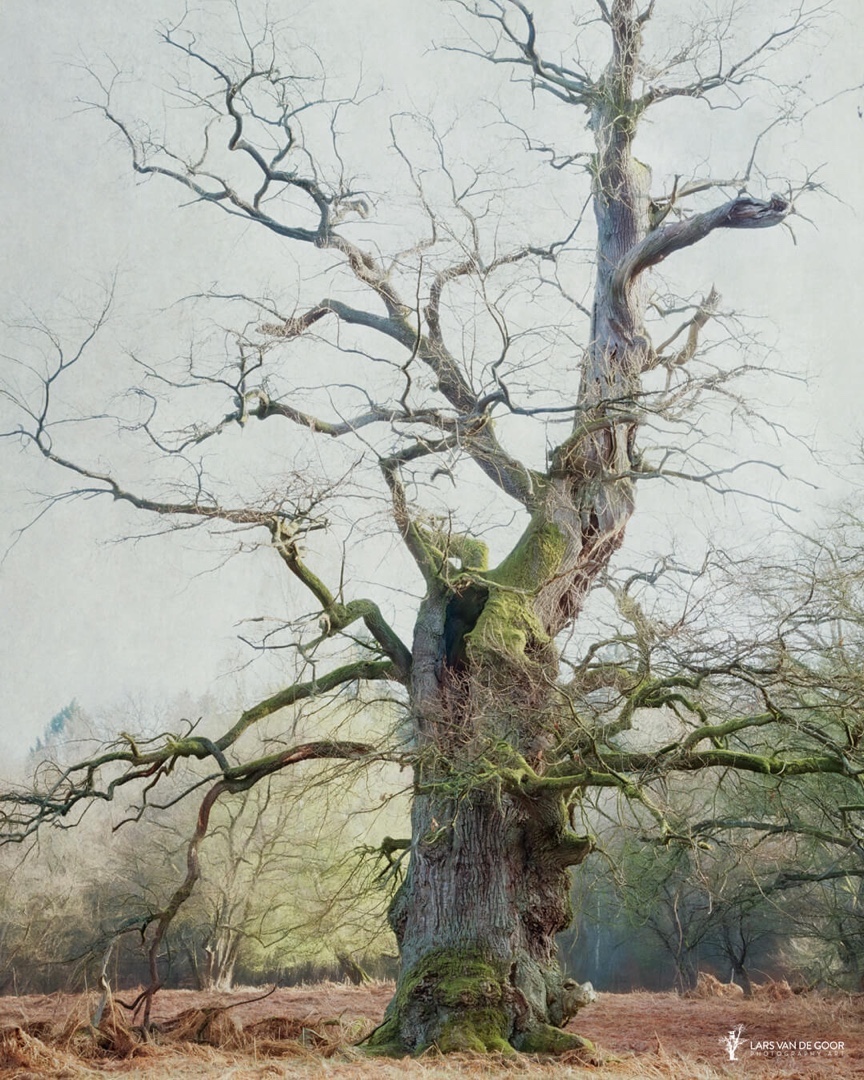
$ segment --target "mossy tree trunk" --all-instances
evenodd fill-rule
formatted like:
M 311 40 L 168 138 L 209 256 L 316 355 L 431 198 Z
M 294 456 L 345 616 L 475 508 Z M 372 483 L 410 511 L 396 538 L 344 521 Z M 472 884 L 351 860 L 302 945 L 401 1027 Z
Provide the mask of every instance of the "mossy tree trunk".
M 556 694 L 559 672 L 554 638 L 578 620 L 589 592 L 620 546 L 634 507 L 634 482 L 642 472 L 635 446 L 640 416 L 644 414 L 643 377 L 658 366 L 687 364 L 718 298 L 712 292 L 690 321 L 687 344 L 673 356 L 657 355 L 646 329 L 646 270 L 719 228 L 762 228 L 782 223 L 791 205 L 776 195 L 766 202 L 742 194 L 712 210 L 664 223 L 676 197 L 651 201 L 649 168 L 633 155 L 633 141 L 642 112 L 669 94 L 662 86 L 635 92 L 643 32 L 655 5 L 619 0 L 599 5 L 612 41 L 611 59 L 596 82 L 538 57 L 533 15 L 513 0 L 527 27 L 517 64 L 525 64 L 555 96 L 587 110 L 593 139 L 592 194 L 597 230 L 596 274 L 590 329 L 575 387 L 576 416 L 571 434 L 552 452 L 547 472 L 526 470 L 500 449 L 489 421 L 465 443 L 478 466 L 524 505 L 531 517 L 519 542 L 496 568 L 489 570 L 477 538 L 435 535 L 410 514 L 403 491 L 394 480 L 397 458 L 384 465 L 394 496 L 395 519 L 426 576 L 428 591 L 416 623 L 409 690 L 421 763 L 417 771 L 410 870 L 393 906 L 392 920 L 402 951 L 402 976 L 385 1022 L 372 1042 L 415 1051 L 433 1043 L 444 1049 L 559 1049 L 573 1042 L 556 1030 L 573 1011 L 573 988 L 564 985 L 555 960 L 555 935 L 569 923 L 568 870 L 590 852 L 590 840 L 569 832 L 569 812 L 584 787 L 605 782 L 588 769 L 584 781 L 561 784 L 562 755 L 574 754 L 572 719 Z M 457 362 L 442 343 L 438 313 L 443 276 L 425 313 L 430 335 L 417 343 L 418 355 L 436 372 L 441 390 L 455 409 L 464 411 L 472 395 Z M 510 42 L 518 39 L 498 5 L 496 20 Z
M 415 1053 L 435 1044 L 441 1051 L 460 1050 L 554 1049 L 583 1043 L 558 1031 L 575 1011 L 571 984 L 564 981 L 557 963 L 555 937 L 571 920 L 567 866 L 581 860 L 591 848 L 587 839 L 568 836 L 565 823 L 550 812 L 508 795 L 497 797 L 481 788 L 455 802 L 434 794 L 418 795 L 414 808 L 415 845 L 408 875 L 391 909 L 391 920 L 402 950 L 402 975 L 385 1022 L 373 1040 L 379 1047 Z
M 427 759 L 417 775 L 410 868 L 390 914 L 401 949 L 402 971 L 396 994 L 373 1045 L 416 1052 L 434 1044 L 442 1050 L 560 1050 L 585 1042 L 560 1030 L 576 1010 L 574 985 L 564 981 L 557 960 L 555 938 L 571 922 L 569 867 L 581 862 L 591 850 L 590 840 L 569 830 L 568 794 L 533 782 L 544 770 L 544 752 L 559 741 L 553 688 L 558 674 L 554 637 L 577 618 L 590 588 L 621 543 L 634 504 L 630 462 L 636 425 L 635 398 L 646 359 L 643 290 L 636 276 L 617 279 L 614 270 L 649 231 L 648 170 L 633 158 L 632 73 L 640 31 L 630 3 L 616 3 L 615 52 L 591 115 L 596 144 L 594 202 L 598 228 L 598 265 L 591 335 L 579 381 L 578 418 L 570 437 L 555 451 L 548 475 L 535 476 L 531 520 L 519 543 L 496 569 L 479 573 L 462 561 L 463 574 L 430 589 L 416 625 L 412 692 L 418 742 Z

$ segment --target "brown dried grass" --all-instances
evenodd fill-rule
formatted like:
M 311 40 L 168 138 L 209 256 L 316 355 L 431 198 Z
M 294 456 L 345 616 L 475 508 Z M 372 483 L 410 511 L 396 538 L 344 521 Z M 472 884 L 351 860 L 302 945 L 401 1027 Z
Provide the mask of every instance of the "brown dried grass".
M 795 996 L 795 991 L 786 979 L 780 980 L 769 980 L 761 984 L 753 984 L 753 991 L 754 997 L 764 997 L 771 1001 L 783 1001 L 791 999 Z
M 157 1041 L 172 1043 L 192 1042 L 230 1049 L 242 1047 L 243 1041 L 242 1029 L 238 1021 L 223 1007 L 211 1007 L 200 1009 L 188 1009 L 172 1019 L 159 1025 L 155 1030 Z
M 29 1070 L 39 1075 L 46 1073 L 57 1076 L 68 1075 L 68 1056 L 61 1051 L 49 1047 L 40 1039 L 30 1034 L 21 1027 L 16 1026 L 0 1031 L 0 1070 Z
M 736 983 L 724 983 L 708 972 L 699 972 L 696 987 L 682 995 L 686 998 L 696 999 L 727 998 L 732 999 L 744 997 L 744 989 Z M 769 979 L 760 984 L 752 984 L 753 997 L 767 999 L 771 1001 L 786 1001 L 796 996 L 796 992 L 786 979 L 776 980 Z M 806 988 L 800 988 L 797 993 L 804 993 Z
M 690 998 L 700 999 L 717 998 L 727 998 L 744 997 L 744 990 L 735 983 L 724 983 L 708 972 L 698 972 L 696 987 L 688 992 L 683 996 Z
M 0 1079 L 8 1080 L 86 1080 L 113 1074 L 134 1080 L 265 1080 L 437 1080 L 496 1078 L 503 1080 L 732 1080 L 842 1080 L 864 1076 L 864 1016 L 861 997 L 796 996 L 787 984 L 766 984 L 750 1002 L 722 995 L 696 999 L 670 994 L 601 994 L 596 1005 L 580 1014 L 576 1027 L 606 1052 L 606 1063 L 589 1069 L 583 1060 L 463 1055 L 392 1061 L 368 1058 L 350 1043 L 366 1034 L 378 1020 L 392 987 L 353 988 L 330 985 L 279 991 L 269 999 L 249 1004 L 249 990 L 218 998 L 186 992 L 168 992 L 149 1043 L 117 1007 L 109 1008 L 97 1031 L 88 1024 L 92 1002 L 84 998 L 0 999 Z M 792 1061 L 766 1060 L 748 1056 L 728 1065 L 718 1038 L 737 1023 L 745 1023 L 747 1036 L 847 1037 L 850 1050 L 844 1057 Z

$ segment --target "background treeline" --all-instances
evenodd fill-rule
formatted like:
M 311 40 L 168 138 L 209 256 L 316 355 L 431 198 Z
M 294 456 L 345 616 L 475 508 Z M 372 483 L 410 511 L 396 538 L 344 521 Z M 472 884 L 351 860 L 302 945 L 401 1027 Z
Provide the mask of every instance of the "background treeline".
M 291 983 L 321 978 L 385 977 L 395 973 L 396 949 L 384 919 L 392 867 L 369 846 L 403 821 L 404 806 L 377 796 L 370 808 L 368 777 L 341 776 L 337 791 L 320 772 L 299 768 L 216 804 L 200 854 L 201 880 L 174 920 L 165 940 L 161 968 L 167 985 L 225 990 L 236 984 Z M 172 804 L 172 794 L 160 788 L 159 800 L 145 806 L 100 805 L 71 819 L 66 828 L 43 831 L 32 848 L 0 848 L 0 993 L 29 993 L 94 986 L 103 967 L 113 987 L 134 986 L 148 981 L 147 960 L 139 928 L 151 913 L 161 911 L 185 876 L 187 849 L 200 800 L 193 796 Z M 105 740 L 106 735 L 73 702 L 52 719 L 30 756 L 29 772 L 82 758 Z M 175 797 L 197 781 L 194 771 L 185 767 L 172 778 Z
M 699 971 L 708 971 L 745 987 L 766 977 L 787 977 L 794 983 L 859 989 L 864 971 L 864 889 L 861 876 L 844 872 L 844 854 L 818 836 L 742 828 L 702 843 L 663 843 L 648 837 L 634 814 L 622 823 L 619 811 L 599 803 L 593 816 L 601 851 L 574 875 L 574 925 L 559 941 L 568 973 L 608 990 L 691 988 Z M 375 852 L 384 836 L 404 828 L 404 804 L 383 804 L 347 779 L 338 797 L 321 803 L 328 786 L 294 773 L 219 804 L 201 854 L 202 880 L 167 934 L 163 969 L 168 985 L 203 989 L 278 982 L 284 985 L 333 978 L 389 977 L 396 973 L 396 947 L 386 925 L 385 908 L 400 869 Z M 187 843 L 193 827 L 195 799 L 167 806 L 163 801 L 122 824 L 123 808 L 91 812 L 65 829 L 46 832 L 31 851 L 3 848 L 0 893 L 0 993 L 25 993 L 95 986 L 103 966 L 113 986 L 123 988 L 147 982 L 147 960 L 137 928 L 146 914 L 160 909 L 184 876 Z M 771 778 L 749 778 L 709 791 L 702 776 L 674 793 L 678 811 L 690 822 L 769 821 L 773 805 L 792 796 Z M 74 703 L 52 719 L 31 755 L 31 763 L 75 757 L 101 733 Z M 811 807 L 826 800 L 826 784 L 809 777 L 795 795 Z M 175 779 L 178 792 L 190 784 L 186 773 Z
M 721 838 L 687 844 L 648 841 L 636 823 L 623 833 L 619 825 L 601 837 L 604 855 L 589 862 L 575 879 L 573 898 L 576 915 L 572 928 L 560 937 L 566 967 L 607 990 L 694 988 L 700 970 L 739 984 L 749 997 L 753 983 L 786 977 L 795 988 L 840 988 L 852 991 L 864 990 L 864 880 L 861 876 L 860 853 L 836 846 L 837 836 L 802 826 L 799 834 L 772 823 L 776 800 L 790 797 L 774 779 L 739 779 L 722 793 L 704 788 L 678 793 L 687 798 L 693 822 L 698 826 L 700 806 L 713 828 L 718 820 L 741 822 Z M 822 778 L 809 778 L 798 786 L 797 797 L 841 818 L 839 807 L 827 805 Z

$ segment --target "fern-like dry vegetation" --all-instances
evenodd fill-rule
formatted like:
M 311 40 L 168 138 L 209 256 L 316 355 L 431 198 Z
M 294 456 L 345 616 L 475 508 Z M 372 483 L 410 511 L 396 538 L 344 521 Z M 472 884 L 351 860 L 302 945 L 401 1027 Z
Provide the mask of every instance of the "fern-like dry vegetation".
M 767 983 L 748 1001 L 726 993 L 724 985 L 704 981 L 700 994 L 601 994 L 596 1004 L 580 1015 L 579 1031 L 594 1040 L 599 1050 L 594 1059 L 572 1053 L 558 1059 L 459 1054 L 443 1058 L 431 1052 L 418 1059 L 391 1060 L 368 1057 L 360 1044 L 379 1021 L 393 985 L 377 982 L 361 988 L 331 983 L 277 990 L 264 998 L 259 991 L 238 990 L 228 995 L 169 990 L 159 996 L 155 1024 L 148 1040 L 132 1025 L 121 1002 L 112 1001 L 96 1029 L 90 1024 L 95 996 L 59 994 L 0 998 L 0 1076 L 22 1080 L 52 1077 L 67 1080 L 108 1075 L 155 1080 L 185 1080 L 189 1078 L 327 1077 L 366 1080 L 465 1077 L 563 1078 L 592 1076 L 600 1080 L 716 1080 L 733 1076 L 766 1079 L 838 1080 L 864 1075 L 864 1017 L 861 996 L 797 993 L 782 984 Z M 811 1042 L 811 1050 L 777 1053 L 755 1052 L 751 1045 L 782 1040 Z M 721 1042 L 727 1031 L 743 1024 L 743 1039 L 733 1064 Z M 820 1042 L 844 1042 L 843 1050 L 814 1049 Z

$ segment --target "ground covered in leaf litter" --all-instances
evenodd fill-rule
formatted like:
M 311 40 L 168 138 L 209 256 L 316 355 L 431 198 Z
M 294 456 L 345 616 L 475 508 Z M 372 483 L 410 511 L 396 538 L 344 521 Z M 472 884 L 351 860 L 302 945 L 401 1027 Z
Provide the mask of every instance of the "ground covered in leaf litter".
M 369 1060 L 353 1045 L 377 1024 L 392 993 L 392 985 L 380 983 L 365 987 L 331 984 L 277 990 L 267 997 L 248 989 L 221 996 L 185 991 L 163 991 L 157 997 L 153 1017 L 160 1031 L 153 1044 L 139 1041 L 122 1006 L 108 1011 L 97 1034 L 86 1023 L 96 998 L 66 995 L 0 997 L 0 1077 L 12 1080 L 73 1080 L 109 1076 L 171 1080 L 329 1077 L 333 1080 L 424 1080 L 428 1078 L 511 1077 L 515 1080 L 559 1080 L 594 1077 L 598 1080 L 721 1080 L 744 1077 L 754 1080 L 841 1080 L 864 1076 L 864 996 L 792 994 L 784 984 L 772 984 L 748 1002 L 717 984 L 704 984 L 699 998 L 655 993 L 603 994 L 570 1026 L 595 1042 L 605 1062 L 597 1065 L 574 1056 L 552 1061 L 520 1056 L 511 1060 L 465 1055 L 404 1061 Z M 741 1025 L 740 1039 L 732 1062 L 722 1040 Z M 133 993 L 118 996 L 131 1001 Z

